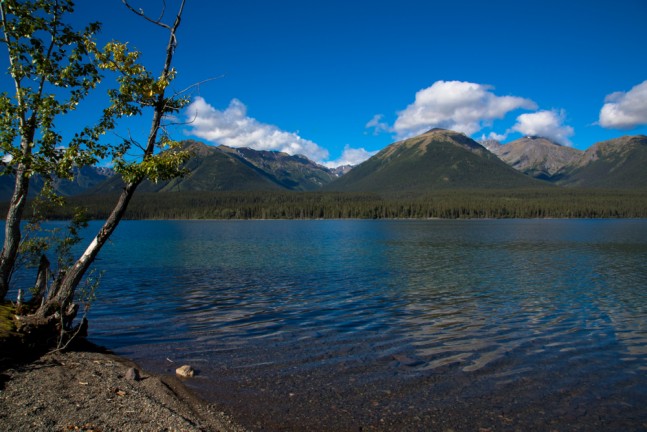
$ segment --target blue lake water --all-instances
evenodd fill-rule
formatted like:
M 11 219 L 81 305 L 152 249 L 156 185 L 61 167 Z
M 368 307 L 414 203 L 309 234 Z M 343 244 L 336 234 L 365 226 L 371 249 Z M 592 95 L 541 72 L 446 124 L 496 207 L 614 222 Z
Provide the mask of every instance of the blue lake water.
M 172 372 L 179 364 L 192 364 L 200 374 L 187 384 L 252 430 L 572 430 L 646 430 L 647 424 L 647 220 L 553 220 L 379 221 L 335 220 L 331 221 L 127 221 L 121 225 L 95 265 L 106 273 L 90 316 L 90 339 L 138 361 L 142 366 L 158 373 Z

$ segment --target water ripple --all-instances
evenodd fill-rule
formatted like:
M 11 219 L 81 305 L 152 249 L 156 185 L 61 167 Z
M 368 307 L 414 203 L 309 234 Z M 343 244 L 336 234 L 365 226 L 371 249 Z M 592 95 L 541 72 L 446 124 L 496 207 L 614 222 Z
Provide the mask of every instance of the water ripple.
M 398 388 L 400 399 L 423 411 L 428 396 L 414 383 L 423 383 L 436 389 L 434 400 L 440 404 L 491 398 L 503 404 L 554 402 L 555 409 L 567 399 L 569 404 L 600 404 L 609 398 L 619 403 L 647 402 L 646 394 L 647 341 L 647 221 L 349 221 L 251 222 L 180 222 L 127 224 L 101 263 L 107 271 L 102 292 L 91 317 L 95 339 L 162 371 L 166 367 L 159 358 L 189 359 L 199 365 L 205 378 L 223 380 L 232 391 L 252 398 L 271 395 L 276 404 L 297 385 L 326 394 L 345 394 L 349 403 L 366 404 L 373 385 L 386 390 Z M 508 392 L 513 392 L 517 402 L 505 401 Z M 209 384 L 197 387 L 208 395 Z

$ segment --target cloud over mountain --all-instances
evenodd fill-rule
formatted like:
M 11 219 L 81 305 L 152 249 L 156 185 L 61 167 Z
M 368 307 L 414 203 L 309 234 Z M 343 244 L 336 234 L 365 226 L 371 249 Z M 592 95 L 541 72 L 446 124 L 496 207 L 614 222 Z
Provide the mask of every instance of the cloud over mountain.
M 250 148 L 256 150 L 277 151 L 286 153 L 290 155 L 302 155 L 315 162 L 328 167 L 335 167 L 343 165 L 357 165 L 370 157 L 376 152 L 369 152 L 362 148 L 353 148 L 346 144 L 342 155 L 334 161 L 329 161 L 329 151 L 310 140 L 301 137 L 298 133 L 284 131 L 274 125 L 263 123 L 247 115 L 247 107 L 239 99 L 232 99 L 226 109 L 220 111 L 208 103 L 201 97 L 196 97 L 186 110 L 185 115 L 190 127 L 190 133 L 213 143 L 235 148 Z
M 348 145 L 346 145 L 341 156 L 337 159 L 333 161 L 326 162 L 324 165 L 330 168 L 334 168 L 334 167 L 350 165 L 354 166 L 359 164 L 370 158 L 372 156 L 378 152 L 376 151 L 370 152 L 362 148 L 353 148 Z
M 531 100 L 514 96 L 498 96 L 492 92 L 493 87 L 486 85 L 468 82 L 456 81 L 437 81 L 432 85 L 416 93 L 414 102 L 405 109 L 400 111 L 392 129 L 399 138 L 404 138 L 414 136 L 436 127 L 462 132 L 468 135 L 474 134 L 496 119 L 503 119 L 508 112 L 521 108 L 530 109 L 537 109 L 537 104 Z M 380 119 L 374 117 L 370 126 L 380 126 Z
M 565 119 L 565 113 L 563 110 L 559 111 L 553 110 L 543 110 L 532 113 L 528 113 L 522 114 L 517 117 L 517 123 L 510 129 L 527 136 L 539 136 L 550 139 L 560 144 L 571 146 L 573 145 L 569 138 L 575 133 L 571 126 L 565 125 L 563 123 Z
M 227 108 L 221 111 L 209 104 L 201 97 L 196 97 L 194 101 L 187 107 L 186 116 L 192 128 L 190 132 L 194 135 L 214 143 L 236 148 L 246 147 L 258 150 L 280 151 L 291 155 L 300 154 L 318 162 L 328 160 L 329 152 L 312 141 L 300 137 L 297 133 L 284 131 L 274 125 L 263 123 L 247 115 L 247 108 L 239 99 L 232 99 Z
M 599 120 L 599 124 L 603 127 L 617 129 L 630 129 L 642 125 L 647 125 L 647 80 L 635 86 L 627 92 L 615 92 L 606 96 L 605 103 L 600 111 Z

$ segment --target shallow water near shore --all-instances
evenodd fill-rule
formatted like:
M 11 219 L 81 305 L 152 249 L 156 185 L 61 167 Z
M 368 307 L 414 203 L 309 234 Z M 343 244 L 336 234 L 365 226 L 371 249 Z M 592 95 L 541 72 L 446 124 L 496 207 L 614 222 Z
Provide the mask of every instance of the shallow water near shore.
M 645 430 L 647 420 L 647 220 L 552 220 L 376 221 L 338 220 L 330 221 L 127 221 L 121 224 L 95 267 L 105 271 L 98 297 L 90 312 L 90 339 L 132 359 L 153 372 L 173 371 L 179 364 L 192 364 L 200 374 L 186 384 L 252 430 L 488 430 Z

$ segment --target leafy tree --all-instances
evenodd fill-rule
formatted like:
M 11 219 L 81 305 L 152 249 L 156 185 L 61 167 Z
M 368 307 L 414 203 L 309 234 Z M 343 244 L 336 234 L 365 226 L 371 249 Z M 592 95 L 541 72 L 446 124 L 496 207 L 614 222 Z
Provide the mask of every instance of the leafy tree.
M 3 153 L 4 174 L 15 177 L 14 191 L 7 212 L 4 243 L 0 258 L 0 300 L 5 300 L 12 276 L 22 251 L 41 252 L 50 245 L 23 237 L 21 230 L 31 179 L 37 175 L 45 181 L 40 200 L 57 205 L 63 203 L 50 186 L 55 178 L 71 178 L 73 169 L 110 159 L 126 184 L 106 221 L 80 257 L 59 259 L 53 276 L 46 259 L 41 259 L 38 280 L 30 304 L 22 305 L 17 321 L 17 330 L 25 334 L 39 334 L 40 341 L 54 334 L 62 335 L 71 332 L 78 308 L 75 302 L 75 292 L 99 252 L 116 228 L 139 184 L 145 179 L 156 181 L 169 179 L 182 174 L 181 166 L 189 154 L 179 150 L 179 143 L 171 140 L 164 128 L 163 119 L 181 109 L 188 101 L 175 94 L 169 95 L 167 90 L 176 73 L 171 64 L 177 43 L 176 34 L 180 23 L 185 0 L 180 5 L 172 24 L 152 19 L 123 0 L 126 7 L 143 18 L 168 30 L 169 38 L 160 75 L 154 75 L 139 62 L 140 52 L 129 50 L 125 43 L 111 42 L 99 49 L 95 39 L 101 25 L 93 23 L 78 31 L 65 21 L 74 10 L 73 0 L 3 0 L 0 4 L 2 42 L 7 50 L 10 76 L 14 85 L 14 91 L 0 93 L 0 149 Z M 116 86 L 108 91 L 108 103 L 95 124 L 83 127 L 66 143 L 56 129 L 56 120 L 72 111 L 110 74 L 115 78 Z M 139 143 L 130 137 L 110 144 L 104 134 L 114 129 L 121 118 L 141 115 L 152 111 L 152 125 L 145 143 Z M 78 230 L 84 223 L 81 217 L 76 217 L 70 227 L 69 235 L 58 243 L 58 250 L 69 256 L 72 245 L 80 240 Z

